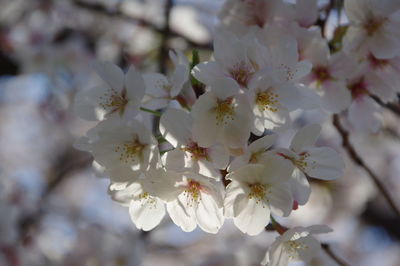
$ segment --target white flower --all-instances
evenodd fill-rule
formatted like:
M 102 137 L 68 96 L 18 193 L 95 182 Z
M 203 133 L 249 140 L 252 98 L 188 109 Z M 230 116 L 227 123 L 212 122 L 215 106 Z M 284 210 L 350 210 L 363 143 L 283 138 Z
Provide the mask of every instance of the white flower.
M 160 120 L 160 131 L 162 135 L 175 149 L 166 153 L 164 156 L 165 165 L 166 169 L 171 170 L 179 171 L 179 172 L 191 170 L 209 177 L 220 178 L 220 173 L 217 169 L 224 169 L 227 167 L 229 160 L 229 154 L 224 147 L 220 144 L 213 145 L 207 148 L 201 146 L 193 140 L 192 127 L 192 119 L 189 113 L 178 109 L 168 109 L 162 116 Z
M 310 85 L 321 97 L 321 103 L 323 108 L 329 112 L 338 113 L 349 107 L 351 100 L 351 94 L 346 85 L 346 78 L 348 78 L 350 73 L 357 67 L 356 61 L 342 52 L 338 52 L 331 57 L 327 41 L 318 34 L 309 39 L 307 44 L 302 50 L 302 58 L 310 61 L 314 65 L 309 75 L 303 78 L 306 85 Z
M 318 240 L 313 237 L 313 234 L 329 233 L 333 231 L 327 225 L 314 225 L 309 227 L 296 227 L 287 231 L 276 239 L 267 252 L 261 264 L 261 265 L 276 266 L 287 266 L 289 263 L 302 261 L 306 263 L 310 263 L 311 259 L 318 255 L 321 250 L 321 246 Z
M 302 97 L 306 97 L 302 94 L 305 89 L 300 86 L 287 82 L 283 82 L 276 80 L 272 73 L 266 73 L 263 77 L 252 83 L 252 86 L 247 93 L 251 107 L 254 116 L 252 132 L 257 135 L 261 135 L 265 129 L 274 130 L 282 129 L 290 124 L 289 112 L 298 109 L 299 105 L 307 106 L 307 104 L 300 103 Z
M 397 95 L 400 91 L 400 86 L 397 84 L 400 84 L 400 56 L 395 57 L 390 59 L 380 59 L 376 58 L 373 54 L 369 53 L 364 60 L 366 61 L 365 80 L 368 85 L 369 83 L 369 89 L 371 93 L 380 98 L 384 102 L 394 101 L 398 99 Z
M 343 171 L 345 166 L 342 158 L 336 151 L 328 147 L 312 147 L 320 134 L 321 127 L 317 124 L 313 124 L 304 127 L 298 131 L 293 138 L 289 149 L 280 148 L 270 151 L 270 154 L 278 155 L 290 162 L 295 167 L 290 180 L 291 187 L 294 199 L 301 205 L 304 205 L 308 200 L 311 190 L 306 175 L 317 179 L 326 180 L 333 180 L 338 178 L 343 175 Z
M 125 75 L 119 67 L 110 63 L 101 62 L 95 65 L 95 69 L 97 73 L 105 82 L 104 86 L 82 90 L 75 96 L 75 112 L 81 117 L 87 120 L 102 120 L 109 117 L 119 117 L 127 121 L 134 119 L 138 113 L 140 107 L 140 103 L 144 95 L 145 89 L 145 85 L 142 76 L 131 67 Z
M 277 26 L 271 26 L 257 32 L 257 38 L 261 44 L 267 47 L 272 66 L 274 69 L 274 74 L 279 81 L 284 82 L 298 82 L 303 77 L 309 73 L 312 67 L 311 63 L 307 61 L 298 61 L 299 58 L 297 41 L 294 37 L 287 33 L 284 28 Z
M 244 233 L 251 235 L 256 235 L 263 231 L 269 222 L 271 213 L 282 216 L 288 216 L 292 210 L 293 202 L 289 186 L 288 181 L 293 170 L 292 166 L 284 160 L 276 157 L 274 157 L 262 164 L 253 164 L 245 166 L 227 175 L 227 179 L 231 180 L 226 189 L 226 194 L 224 202 L 224 213 L 225 217 L 234 219 L 234 224 Z
M 216 61 L 206 61 L 195 66 L 192 71 L 195 78 L 207 85 L 214 85 L 217 79 L 225 78 L 236 81 L 237 86 L 244 89 L 248 87 L 251 82 L 268 63 L 268 55 L 265 47 L 259 44 L 253 33 L 250 33 L 243 37 L 238 38 L 224 28 L 217 29 L 214 41 L 214 51 L 213 55 Z
M 156 167 L 159 162 L 159 154 L 156 141 L 150 132 L 141 122 L 134 120 L 128 122 L 118 119 L 108 119 L 101 122 L 95 127 L 89 131 L 85 141 L 87 141 L 86 150 L 91 152 L 96 162 L 105 168 L 106 173 L 109 174 L 111 179 L 116 182 L 126 182 L 133 181 L 139 176 L 141 172 L 146 171 L 151 167 Z
M 185 232 L 193 231 L 198 225 L 203 231 L 216 234 L 224 223 L 223 208 L 222 184 L 204 176 L 190 172 L 184 173 L 178 173 L 167 171 L 164 178 L 165 182 L 164 186 L 159 186 L 163 191 L 158 193 L 159 197 L 167 201 L 167 210 L 173 222 Z
M 116 201 L 129 206 L 129 211 L 131 219 L 137 228 L 146 231 L 151 230 L 159 224 L 165 215 L 165 204 L 156 194 L 158 183 L 164 182 L 163 175 L 163 171 L 160 169 L 151 169 L 144 177 L 132 183 L 126 187 L 121 187 L 116 183 L 111 184 L 109 188 L 109 193 L 115 201 Z
M 250 134 L 252 119 L 252 113 L 245 95 L 237 95 L 237 88 L 235 82 L 229 79 L 218 79 L 211 87 L 211 91 L 202 95 L 194 105 L 191 112 L 193 119 L 193 140 L 203 147 L 208 148 L 217 142 L 222 143 L 228 148 L 233 149 L 242 149 L 246 146 L 248 138 Z
M 309 27 L 314 24 L 318 17 L 318 7 L 317 0 L 297 0 L 295 6 L 295 19 L 301 27 Z
M 247 1 L 229 0 L 224 3 L 218 15 L 221 23 L 228 27 L 231 31 L 239 34 L 243 34 L 249 31 L 249 28 L 253 27 L 262 28 L 266 25 L 278 22 L 284 18 L 287 12 L 286 11 L 287 7 L 282 0 L 253 0 Z
M 370 97 L 370 91 L 374 90 L 371 85 L 370 78 L 366 77 L 365 73 L 361 70 L 356 71 L 352 77 L 347 80 L 347 87 L 350 91 L 352 96 L 352 101 L 350 106 L 348 110 L 348 119 L 350 123 L 355 129 L 360 130 L 366 130 L 370 132 L 376 133 L 381 127 L 383 123 L 383 119 L 381 113 L 381 108 L 377 102 Z
M 230 163 L 228 168 L 228 172 L 234 171 L 250 163 L 253 164 L 260 164 L 264 161 L 269 160 L 266 157 L 268 148 L 272 146 L 276 139 L 278 135 L 267 135 L 251 143 L 248 147 L 244 154 L 238 156 Z
M 181 91 L 184 85 L 189 79 L 189 63 L 185 55 L 184 55 L 179 51 L 170 51 L 169 55 L 174 64 L 175 68 L 173 73 L 168 77 L 162 74 L 158 73 L 147 73 L 143 75 L 144 80 L 146 85 L 146 93 L 142 103 L 146 107 L 152 109 L 158 109 L 166 107 L 170 101 L 175 99 Z
M 344 48 L 346 52 L 358 52 L 362 53 L 367 50 L 371 51 L 374 56 L 381 59 L 384 58 L 391 58 L 400 54 L 400 34 L 399 30 L 400 26 L 400 1 L 366 0 L 346 0 L 344 3 L 346 13 L 350 22 L 350 26 L 344 38 Z

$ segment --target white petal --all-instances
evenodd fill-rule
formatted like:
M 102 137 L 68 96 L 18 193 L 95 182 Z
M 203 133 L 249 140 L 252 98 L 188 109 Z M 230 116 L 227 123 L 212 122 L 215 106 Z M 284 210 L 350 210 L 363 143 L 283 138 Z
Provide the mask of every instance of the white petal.
M 145 173 L 145 179 L 140 181 L 143 186 L 150 194 L 158 197 L 165 201 L 170 202 L 176 200 L 180 193 L 181 193 L 181 189 L 175 186 L 177 182 L 182 181 L 182 175 L 172 171 L 166 171 L 161 168 L 158 169 L 152 168 Z
M 196 212 L 196 216 L 197 222 L 200 228 L 204 231 L 210 233 L 217 233 L 223 224 L 224 223 L 224 219 L 222 211 L 222 208 L 219 208 L 216 203 L 212 196 L 206 193 L 201 193 L 201 199 L 198 205 Z
M 298 153 L 303 150 L 302 149 L 306 147 L 313 146 L 317 139 L 320 134 L 321 128 L 322 127 L 318 124 L 311 124 L 306 126 L 299 130 L 293 138 L 291 144 L 290 149 L 297 153 Z
M 141 104 L 140 103 L 145 93 L 145 84 L 144 80 L 142 76 L 139 72 L 135 71 L 134 67 L 130 67 L 125 77 L 125 82 L 127 93 L 127 98 L 137 104 Z
M 255 152 L 264 151 L 271 147 L 273 145 L 277 138 L 277 135 L 275 134 L 271 134 L 273 135 L 267 135 L 257 140 L 250 144 L 248 148 L 249 152 Z
M 296 241 L 301 243 L 308 248 L 303 249 L 299 249 L 298 252 L 299 259 L 307 263 L 309 262 L 321 252 L 321 246 L 320 244 L 314 237 L 310 236 L 305 236 L 307 237 L 303 237 Z
M 307 226 L 306 230 L 311 233 L 309 234 L 314 234 L 329 233 L 333 231 L 329 226 L 325 225 L 313 225 L 308 227 Z
M 217 62 L 213 61 L 208 61 L 199 64 L 194 67 L 192 71 L 192 75 L 198 80 L 203 83 L 209 85 L 213 83 L 218 78 L 224 77 L 224 73 L 221 69 L 221 67 Z
M 267 184 L 275 184 L 284 182 L 288 181 L 291 176 L 293 170 L 293 166 L 292 162 L 279 156 L 273 156 L 268 154 L 268 155 L 263 156 L 263 164 L 266 170 L 266 173 L 264 173 L 263 178 Z
M 324 85 L 324 92 L 322 96 L 322 104 L 323 108 L 330 112 L 334 113 L 338 113 L 344 110 L 350 106 L 351 102 L 351 93 L 346 87 L 344 83 L 340 81 L 336 82 L 329 82 Z
M 192 131 L 192 120 L 190 114 L 189 114 L 183 110 L 170 108 L 165 111 L 161 117 L 159 126 L 160 132 L 165 139 L 174 147 L 178 147 L 180 145 L 184 145 L 188 144 L 192 136 L 191 129 Z
M 150 197 L 142 200 L 132 200 L 129 209 L 130 216 L 133 222 L 137 228 L 145 231 L 149 231 L 158 225 L 161 221 L 165 214 L 165 208 L 164 203 L 159 199 L 154 197 Z
M 384 32 L 381 30 L 374 34 L 376 35 L 371 37 L 369 44 L 370 49 L 373 54 L 376 58 L 383 59 L 393 58 L 394 57 L 400 55 L 400 49 L 399 47 L 400 43 L 399 36 L 393 36 L 388 32 Z M 396 25 L 392 25 L 398 28 L 400 25 L 400 23 L 396 23 Z
M 311 193 L 311 188 L 309 183 L 304 173 L 297 168 L 295 168 L 292 174 L 292 179 L 290 180 L 290 184 L 291 190 L 293 197 L 294 201 L 295 199 L 299 205 L 303 205 L 307 203 L 308 200 Z
M 266 196 L 268 201 L 269 206 L 271 210 L 271 213 L 281 216 L 288 216 L 290 213 L 292 209 L 293 205 L 293 199 L 291 193 L 290 188 L 288 183 L 283 183 L 281 184 L 276 184 L 270 188 Z
M 313 148 L 308 148 L 306 152 L 310 155 L 307 160 L 309 163 L 310 167 L 307 167 L 305 171 L 310 176 L 318 179 L 327 180 L 333 180 L 343 176 L 344 172 L 345 165 L 343 160 L 341 156 L 334 150 L 328 147 L 317 147 Z
M 167 203 L 167 210 L 172 220 L 177 226 L 181 227 L 183 231 L 188 232 L 193 231 L 196 227 L 196 220 L 193 212 L 190 212 L 183 204 L 180 200 L 177 199 L 177 200 L 170 202 Z
M 217 78 L 211 83 L 210 84 L 210 90 L 215 94 L 218 99 L 223 100 L 235 95 L 239 93 L 240 88 L 236 81 L 230 78 Z
M 270 220 L 270 211 L 268 207 L 264 206 L 264 204 L 260 202 L 257 203 L 255 199 L 248 200 L 248 204 L 238 216 L 234 218 L 234 224 L 244 233 L 251 235 L 257 235 L 263 231 L 264 231 Z
M 94 68 L 97 74 L 113 89 L 114 89 L 119 92 L 121 91 L 124 85 L 124 74 L 121 69 L 117 66 L 111 63 L 105 62 L 96 62 L 94 66 Z
M 210 158 L 210 160 L 213 164 L 215 168 L 220 169 L 225 169 L 227 166 L 229 162 L 229 154 L 227 150 L 226 150 L 224 146 L 218 144 L 210 147 L 207 151 Z
M 224 202 L 224 216 L 227 218 L 233 218 L 234 216 L 234 205 L 236 200 L 240 194 L 246 195 L 243 193 L 245 193 L 242 187 L 239 182 L 233 181 L 226 186 L 226 190 Z
M 377 132 L 382 125 L 383 121 L 382 120 L 382 116 L 380 112 L 380 107 L 374 100 L 367 96 L 362 96 L 357 99 L 353 100 L 353 101 L 349 108 L 348 112 L 348 116 L 349 120 L 354 128 L 361 130 L 367 130 L 374 133 Z
M 178 148 L 174 149 L 174 150 L 167 152 L 163 155 L 163 163 L 166 169 L 168 170 L 172 170 L 177 172 L 181 172 L 184 171 L 185 167 L 185 152 Z
M 193 134 L 193 138 L 200 146 L 208 148 L 216 142 L 221 128 L 217 123 L 215 113 L 211 110 L 215 105 L 215 99 L 212 93 L 205 93 L 199 98 L 195 104 L 192 109 L 193 125 L 192 130 Z
M 95 87 L 81 90 L 75 95 L 74 106 L 74 111 L 78 116 L 82 118 L 90 121 L 94 121 L 103 120 L 106 112 L 100 105 L 101 101 L 100 97 L 103 97 L 105 93 L 110 89 L 106 87 Z

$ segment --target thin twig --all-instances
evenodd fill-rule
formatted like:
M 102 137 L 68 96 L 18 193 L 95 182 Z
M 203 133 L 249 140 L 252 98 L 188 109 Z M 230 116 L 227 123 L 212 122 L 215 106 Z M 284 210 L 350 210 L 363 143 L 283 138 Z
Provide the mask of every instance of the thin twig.
M 340 134 L 342 138 L 342 145 L 347 152 L 349 156 L 355 163 L 366 171 L 376 186 L 390 206 L 395 213 L 400 217 L 400 210 L 397 206 L 382 182 L 378 177 L 366 164 L 356 151 L 351 143 L 349 138 L 349 134 L 342 126 L 339 119 L 339 117 L 336 113 L 333 117 L 333 124 L 336 128 Z
M 167 64 L 168 60 L 168 54 L 169 50 L 168 43 L 170 37 L 171 31 L 169 24 L 170 22 L 170 16 L 173 5 L 173 1 L 171 0 L 166 0 L 164 8 L 164 27 L 162 28 L 161 35 L 161 42 L 159 52 L 160 52 L 159 57 L 159 71 L 164 74 L 166 73 Z
M 338 265 L 343 266 L 350 266 L 349 264 L 342 259 L 337 256 L 332 250 L 329 244 L 323 243 L 321 245 L 322 248 Z
M 374 95 L 371 95 L 371 98 L 375 100 L 379 105 L 389 110 L 396 115 L 400 117 L 400 104 L 398 103 L 385 103 L 378 97 Z

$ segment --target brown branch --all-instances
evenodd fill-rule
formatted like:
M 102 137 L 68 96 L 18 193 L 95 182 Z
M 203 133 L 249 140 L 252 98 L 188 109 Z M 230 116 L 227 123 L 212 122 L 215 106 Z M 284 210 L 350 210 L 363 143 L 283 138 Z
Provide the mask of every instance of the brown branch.
M 389 205 L 396 214 L 400 217 L 400 209 L 396 206 L 395 202 L 392 198 L 382 182 L 378 177 L 366 164 L 356 151 L 350 141 L 349 134 L 342 126 L 339 117 L 336 113 L 333 117 L 333 124 L 342 137 L 342 146 L 347 152 L 349 156 L 357 165 L 365 170 L 368 174 Z
M 101 4 L 95 3 L 86 2 L 81 0 L 72 0 L 73 4 L 77 7 L 84 10 L 99 14 L 104 16 L 116 18 L 131 22 L 140 26 L 146 27 L 158 33 L 163 35 L 165 29 L 145 19 L 131 16 L 118 9 L 111 10 Z M 196 41 L 192 40 L 188 37 L 183 35 L 182 34 L 171 29 L 169 29 L 169 37 L 176 37 L 184 39 L 188 44 L 190 46 L 199 49 L 206 49 L 208 50 L 213 49 L 211 43 L 197 43 Z
M 332 258 L 338 265 L 343 266 L 350 266 L 349 264 L 342 259 L 337 256 L 332 250 L 329 244 L 325 243 L 321 243 L 321 246 L 322 248 L 330 258 Z
M 385 103 L 378 97 L 374 95 L 371 95 L 371 98 L 375 100 L 379 105 L 389 110 L 396 115 L 400 117 L 400 103 Z
M 173 1 L 171 0 L 166 0 L 164 8 L 164 26 L 160 33 L 161 33 L 161 43 L 159 53 L 160 51 L 159 58 L 159 71 L 164 74 L 165 74 L 167 69 L 168 55 L 169 51 L 168 42 L 170 37 L 171 31 L 169 24 L 170 22 L 170 18 L 171 10 L 173 6 Z

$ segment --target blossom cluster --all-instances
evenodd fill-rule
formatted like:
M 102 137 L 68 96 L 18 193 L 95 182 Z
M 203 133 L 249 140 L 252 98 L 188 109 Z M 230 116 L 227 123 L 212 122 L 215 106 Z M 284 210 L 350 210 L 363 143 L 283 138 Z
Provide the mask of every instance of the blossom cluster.
M 345 112 L 351 125 L 355 128 L 377 131 L 381 123 L 378 105 L 372 97 L 377 97 L 384 102 L 396 99 L 400 52 L 400 4 L 394 1 L 345 0 L 345 10 L 350 22 L 343 40 L 343 48 L 336 51 L 315 25 L 318 15 L 317 1 L 298 1 L 293 5 L 280 0 L 227 0 L 219 14 L 220 22 L 215 28 L 213 57 L 208 61 L 199 63 L 192 68 L 187 58 L 179 51 L 171 51 L 170 56 L 175 68 L 170 75 L 155 73 L 140 73 L 132 67 L 125 73 L 115 65 L 108 63 L 98 63 L 95 70 L 104 81 L 104 85 L 81 91 L 76 95 L 75 110 L 84 119 L 100 122 L 76 143 L 76 147 L 92 153 L 95 167 L 110 180 L 109 193 L 114 200 L 128 207 L 131 218 L 137 228 L 147 231 L 156 227 L 167 213 L 175 224 L 185 231 L 193 231 L 197 226 L 207 233 L 217 233 L 226 219 L 231 219 L 240 231 L 249 235 L 259 235 L 270 222 L 270 216 L 287 217 L 297 206 L 307 204 L 311 191 L 308 179 L 334 180 L 343 175 L 344 163 L 340 155 L 331 148 L 314 146 L 322 128 L 316 124 L 306 125 L 298 131 L 286 147 L 276 146 L 278 135 L 292 127 L 291 111 L 319 109 L 329 113 Z M 329 232 L 329 228 L 322 226 L 298 227 L 283 232 L 267 253 L 262 264 L 281 265 L 297 260 L 310 261 L 320 246 L 312 234 Z M 158 118 L 150 122 L 147 112 Z

